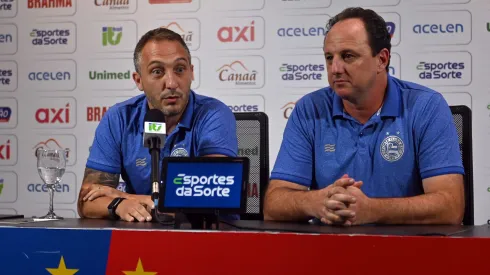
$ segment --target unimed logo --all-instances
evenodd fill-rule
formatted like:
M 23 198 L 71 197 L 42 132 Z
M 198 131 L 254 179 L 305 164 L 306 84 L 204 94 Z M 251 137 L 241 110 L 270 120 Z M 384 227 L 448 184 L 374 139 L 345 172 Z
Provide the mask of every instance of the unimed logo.
M 97 71 L 93 70 L 95 71 L 89 71 L 89 79 L 92 80 L 127 80 L 131 79 L 131 74 L 130 70 L 128 70 L 124 72 L 109 72 L 105 70 L 101 72 Z
M 207 176 L 203 176 L 187 175 L 183 173 L 179 173 L 173 180 L 174 185 L 183 185 L 176 189 L 176 195 L 180 197 L 229 197 L 230 189 L 231 188 L 222 186 L 229 186 L 235 184 L 234 176 L 214 175 Z
M 28 9 L 51 8 L 59 8 L 72 7 L 72 0 L 27 0 L 27 5 Z

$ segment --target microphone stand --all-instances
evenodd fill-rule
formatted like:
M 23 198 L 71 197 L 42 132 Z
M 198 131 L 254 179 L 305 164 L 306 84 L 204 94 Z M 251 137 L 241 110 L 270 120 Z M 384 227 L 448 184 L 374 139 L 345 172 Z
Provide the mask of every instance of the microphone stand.
M 163 214 L 159 214 L 158 209 L 157 211 L 159 196 L 160 172 L 159 165 L 159 161 L 161 142 L 159 138 L 153 137 L 149 139 L 149 149 L 151 157 L 151 174 L 152 190 L 151 199 L 154 203 L 154 207 L 151 211 L 152 218 L 161 224 L 166 225 L 170 225 L 174 224 L 174 219 L 171 215 Z

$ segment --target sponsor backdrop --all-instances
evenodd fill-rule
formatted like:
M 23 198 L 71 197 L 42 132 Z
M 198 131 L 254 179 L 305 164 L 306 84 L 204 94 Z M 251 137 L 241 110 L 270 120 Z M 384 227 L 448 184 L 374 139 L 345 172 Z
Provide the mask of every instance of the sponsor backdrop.
M 490 1 L 484 0 L 186 0 L 0 0 L 0 213 L 21 213 L 29 216 L 45 214 L 48 206 L 48 194 L 37 172 L 34 151 L 39 147 L 70 149 L 67 171 L 56 190 L 55 211 L 65 217 L 76 217 L 76 201 L 95 128 L 107 109 L 115 103 L 140 93 L 131 78 L 133 70 L 132 52 L 139 37 L 150 29 L 161 26 L 169 28 L 181 34 L 191 50 L 195 73 L 192 88 L 199 93 L 219 98 L 235 112 L 264 111 L 270 118 L 270 165 L 274 164 L 282 138 L 283 130 L 296 101 L 303 95 L 327 85 L 326 70 L 322 47 L 326 21 L 347 6 L 361 5 L 374 9 L 384 17 L 392 35 L 393 53 L 389 70 L 391 75 L 428 86 L 440 91 L 451 105 L 464 104 L 473 110 L 475 218 L 477 224 L 485 223 L 490 216 L 490 167 L 488 163 L 490 128 L 490 89 L 487 84 L 490 71 L 488 52 L 490 41 Z

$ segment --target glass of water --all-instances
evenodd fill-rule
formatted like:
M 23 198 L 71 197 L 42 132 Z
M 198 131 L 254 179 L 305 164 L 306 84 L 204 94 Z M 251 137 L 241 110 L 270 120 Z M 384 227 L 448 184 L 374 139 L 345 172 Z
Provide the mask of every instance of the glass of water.
M 44 216 L 38 218 L 41 219 L 49 219 L 47 220 L 64 219 L 53 212 L 53 200 L 54 192 L 56 187 L 60 182 L 63 175 L 65 171 L 66 164 L 67 150 L 51 149 L 46 149 L 40 148 L 36 150 L 38 172 L 41 178 L 46 185 L 48 189 L 50 198 L 49 207 L 49 212 Z

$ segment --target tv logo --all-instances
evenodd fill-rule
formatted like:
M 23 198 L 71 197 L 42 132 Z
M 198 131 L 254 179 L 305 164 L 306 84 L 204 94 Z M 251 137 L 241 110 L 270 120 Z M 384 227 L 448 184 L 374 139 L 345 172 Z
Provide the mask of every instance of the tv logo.
M 122 32 L 123 28 L 121 27 L 103 27 L 102 30 L 102 45 L 104 46 L 113 45 L 117 45 L 120 43 L 122 36 Z
M 27 5 L 28 9 L 37 9 L 42 8 L 40 9 L 49 8 L 59 8 L 72 7 L 72 0 L 27 0 Z
M 153 133 L 159 133 L 163 131 L 161 130 L 165 128 L 165 123 L 149 122 L 145 122 L 147 130 L 146 132 Z
M 111 106 L 104 106 L 102 107 L 96 106 L 92 107 L 87 107 L 86 110 L 86 118 L 87 122 L 99 122 L 110 107 Z
M 9 107 L 1 107 L 0 105 L 0 123 L 8 123 L 12 114 L 12 109 Z
M 221 187 L 224 186 L 229 186 L 235 184 L 234 176 L 223 176 L 214 174 L 210 176 L 201 176 L 187 175 L 183 173 L 179 173 L 173 180 L 174 185 L 181 185 L 183 186 L 176 189 L 176 195 L 180 197 L 229 197 L 230 189 L 229 187 Z

